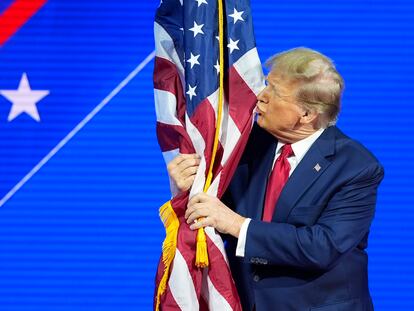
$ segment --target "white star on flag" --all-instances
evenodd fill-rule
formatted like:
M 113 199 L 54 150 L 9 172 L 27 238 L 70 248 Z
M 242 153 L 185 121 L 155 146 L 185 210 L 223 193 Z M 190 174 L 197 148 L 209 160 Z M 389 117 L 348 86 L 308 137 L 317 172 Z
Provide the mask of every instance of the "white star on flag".
M 198 4 L 198 6 L 199 8 L 201 4 L 208 4 L 206 0 L 195 0 Z
M 202 27 L 205 25 L 203 24 L 198 25 L 194 20 L 194 26 L 192 28 L 188 29 L 194 33 L 194 37 L 196 37 L 196 35 L 200 33 L 200 34 L 204 34 L 203 30 L 202 32 Z
M 214 64 L 215 69 L 217 70 L 217 74 L 221 73 L 220 72 L 220 67 L 218 59 L 215 66 Z
M 191 97 L 196 96 L 195 90 L 197 86 L 191 87 L 190 83 L 188 86 L 188 92 L 187 90 L 186 94 L 189 95 L 191 101 L 192 99 L 193 98 Z
M 194 55 L 191 53 L 190 53 L 191 55 L 189 59 L 186 61 L 191 64 L 191 70 L 195 64 L 200 65 L 199 61 L 198 60 L 199 56 L 200 58 L 200 54 L 198 55 Z
M 230 50 L 230 54 L 235 50 L 239 50 L 239 47 L 237 45 L 240 40 L 234 41 L 230 38 L 230 42 L 227 46 Z
M 228 15 L 233 18 L 233 23 L 236 24 L 236 22 L 240 20 L 240 21 L 244 21 L 243 16 L 242 18 L 242 13 L 243 15 L 244 11 L 240 11 L 240 12 L 235 9 L 237 8 L 234 8 L 234 10 L 233 14 Z
M 30 87 L 27 75 L 26 73 L 23 73 L 17 90 L 0 90 L 0 94 L 12 102 L 12 106 L 9 113 L 8 117 L 8 121 L 10 122 L 22 113 L 26 113 L 39 123 L 40 121 L 40 116 L 36 104 L 51 92 L 48 90 L 32 90 Z

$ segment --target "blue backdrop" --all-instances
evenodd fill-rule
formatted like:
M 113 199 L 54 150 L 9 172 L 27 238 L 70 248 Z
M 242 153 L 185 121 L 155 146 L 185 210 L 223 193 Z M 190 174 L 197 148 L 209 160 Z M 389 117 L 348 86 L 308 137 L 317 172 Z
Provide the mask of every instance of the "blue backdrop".
M 155 113 L 153 105 L 152 76 L 153 62 L 144 62 L 153 50 L 153 17 L 159 1 L 104 1 L 50 0 L 10 38 L 0 48 L 0 311 L 150 310 L 152 306 L 153 280 L 164 234 L 163 226 L 158 218 L 158 207 L 169 198 L 168 178 L 155 135 Z M 346 82 L 343 108 L 338 125 L 349 135 L 361 141 L 376 154 L 385 167 L 386 176 L 380 188 L 377 210 L 370 237 L 369 252 L 370 286 L 376 310 L 414 310 L 414 208 L 411 190 L 414 178 L 413 131 L 410 119 L 414 79 L 414 3 L 408 0 L 268 1 L 252 0 L 258 50 L 263 61 L 276 52 L 298 46 L 305 46 L 319 50 L 334 59 Z M 29 99 L 36 95 L 27 88 L 47 94 L 19 115 L 9 113 L 22 105 L 16 94 L 26 94 Z M 16 1 L 0 0 L 0 12 L 4 12 Z M 5 25 L 0 19 L 0 33 Z

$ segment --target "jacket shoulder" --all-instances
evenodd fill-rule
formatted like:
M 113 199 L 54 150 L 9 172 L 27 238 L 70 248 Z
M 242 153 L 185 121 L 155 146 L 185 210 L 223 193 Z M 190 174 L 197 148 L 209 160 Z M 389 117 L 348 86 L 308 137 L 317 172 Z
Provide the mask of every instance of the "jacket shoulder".
M 334 129 L 336 141 L 336 156 L 345 158 L 346 162 L 358 163 L 363 168 L 370 166 L 376 167 L 381 170 L 383 170 L 382 165 L 376 156 L 367 148 L 360 142 L 350 137 L 341 131 L 339 128 L 335 127 Z

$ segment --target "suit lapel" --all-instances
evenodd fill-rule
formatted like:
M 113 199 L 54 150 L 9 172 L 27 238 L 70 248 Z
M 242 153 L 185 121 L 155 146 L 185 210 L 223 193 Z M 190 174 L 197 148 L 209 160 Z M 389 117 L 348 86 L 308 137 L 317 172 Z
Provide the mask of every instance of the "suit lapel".
M 273 216 L 273 221 L 278 222 L 285 222 L 289 216 L 290 212 L 297 203 L 301 197 L 306 191 L 323 173 L 327 169 L 331 163 L 328 157 L 334 154 L 335 150 L 335 135 L 336 127 L 333 126 L 326 129 L 310 148 L 292 174 L 283 189 L 276 205 L 275 212 Z

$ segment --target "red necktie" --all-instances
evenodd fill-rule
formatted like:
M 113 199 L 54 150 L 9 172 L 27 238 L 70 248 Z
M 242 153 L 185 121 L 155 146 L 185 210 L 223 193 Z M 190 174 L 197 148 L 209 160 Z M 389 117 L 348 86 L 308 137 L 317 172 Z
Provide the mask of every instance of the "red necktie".
M 267 185 L 263 216 L 263 221 L 270 222 L 273 216 L 276 203 L 285 184 L 289 176 L 290 169 L 290 165 L 287 159 L 288 157 L 293 155 L 293 151 L 290 144 L 287 144 L 282 147 L 281 155 L 277 159 L 274 165 L 274 167 L 269 177 Z

